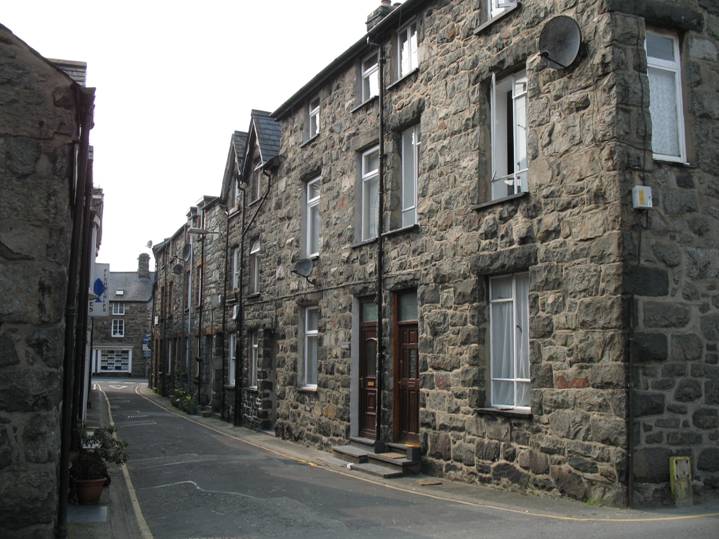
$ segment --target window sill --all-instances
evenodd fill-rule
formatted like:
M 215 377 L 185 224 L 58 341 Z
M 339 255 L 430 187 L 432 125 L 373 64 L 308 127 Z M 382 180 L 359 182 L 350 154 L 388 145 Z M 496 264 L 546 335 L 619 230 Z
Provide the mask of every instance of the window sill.
M 124 335 L 112 335 L 112 338 L 124 338 Z
M 658 156 L 654 155 L 652 159 L 656 162 L 664 165 L 673 166 L 684 168 L 693 168 L 693 165 L 686 161 L 678 159 L 667 157 Z
M 254 393 L 258 392 L 258 386 L 254 385 L 256 386 L 250 386 L 246 389 L 249 391 L 256 392 Z
M 261 198 L 261 197 L 248 202 L 248 208 L 253 206 L 258 203 L 261 199 Z
M 257 293 L 248 294 L 246 297 L 247 300 L 258 299 L 260 298 L 261 294 L 260 292 L 255 292 Z
M 233 384 L 225 384 L 224 387 L 226 389 L 234 390 L 236 386 Z
M 400 85 L 413 76 L 419 72 L 419 66 L 409 72 L 386 87 L 386 91 L 389 91 Z
M 529 192 L 523 192 L 482 203 L 471 206 L 473 210 L 479 210 L 501 204 L 511 201 L 523 198 L 529 195 Z
M 298 392 L 309 393 L 317 393 L 318 389 L 316 385 L 311 385 L 307 386 L 302 386 L 297 388 Z
M 415 224 L 408 226 L 399 228 L 384 232 L 381 237 L 390 237 L 398 235 L 407 234 L 417 232 L 420 230 L 419 224 Z
M 362 109 L 370 107 L 368 106 L 378 100 L 378 95 L 375 95 L 364 101 L 352 109 L 351 109 L 350 113 L 354 113 Z
M 301 143 L 299 147 L 302 148 L 311 144 L 320 136 L 320 135 L 319 131 L 318 133 L 311 137 Z
M 351 248 L 354 249 L 360 248 L 364 246 L 373 244 L 377 241 L 377 237 L 376 237 L 365 240 L 363 240 L 359 242 L 352 244 Z
M 531 411 L 525 411 L 517 409 L 507 408 L 498 408 L 491 407 L 487 408 L 479 408 L 474 411 L 479 415 L 489 415 L 513 418 L 518 419 L 532 419 L 533 416 Z
M 479 35 L 487 29 L 494 25 L 497 22 L 508 16 L 511 13 L 515 11 L 521 7 L 521 2 L 518 1 L 516 5 L 510 8 L 498 15 L 486 21 L 479 26 L 474 32 L 475 35 Z

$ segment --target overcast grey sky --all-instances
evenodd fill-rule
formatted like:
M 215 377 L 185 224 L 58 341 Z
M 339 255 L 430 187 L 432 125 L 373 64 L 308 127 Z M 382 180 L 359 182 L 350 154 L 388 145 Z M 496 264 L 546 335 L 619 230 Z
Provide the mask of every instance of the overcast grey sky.
M 90 137 L 95 150 L 94 183 L 105 190 L 103 240 L 97 261 L 110 263 L 113 271 L 136 269 L 139 252 L 147 252 L 147 240 L 156 243 L 169 236 L 184 222 L 186 210 L 205 194 L 218 195 L 232 131 L 248 129 L 251 108 L 273 111 L 314 75 L 364 34 L 366 16 L 380 4 L 380 0 L 211 0 L 199 1 L 155 0 L 112 2 L 100 0 L 3 0 L 0 12 L 0 22 L 45 57 L 84 61 L 88 62 L 88 85 L 96 87 L 95 126 Z

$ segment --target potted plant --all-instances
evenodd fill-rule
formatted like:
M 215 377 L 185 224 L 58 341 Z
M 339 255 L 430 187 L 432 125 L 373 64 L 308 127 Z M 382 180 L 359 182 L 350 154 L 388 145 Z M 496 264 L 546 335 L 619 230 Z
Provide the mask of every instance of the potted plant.
M 117 439 L 114 435 L 114 427 L 107 428 L 97 428 L 90 433 L 86 433 L 82 438 L 82 447 L 72 461 L 70 472 L 72 478 L 79 503 L 84 505 L 97 503 L 102 493 L 104 486 L 110 484 L 110 478 L 107 467 L 107 463 L 124 464 L 127 460 L 127 443 Z

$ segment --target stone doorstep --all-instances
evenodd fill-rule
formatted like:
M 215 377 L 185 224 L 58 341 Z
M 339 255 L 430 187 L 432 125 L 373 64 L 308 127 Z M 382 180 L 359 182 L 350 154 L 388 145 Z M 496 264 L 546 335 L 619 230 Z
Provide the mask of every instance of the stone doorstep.
M 363 463 L 361 464 L 348 464 L 348 468 L 352 470 L 356 470 L 367 474 L 387 479 L 402 477 L 405 474 L 399 469 L 393 469 L 387 466 L 369 463 Z
M 414 462 L 406 458 L 405 454 L 392 452 L 378 454 L 370 453 L 367 456 L 370 462 L 387 467 L 391 469 L 397 469 L 402 471 L 402 473 L 415 473 L 419 472 L 420 464 L 419 462 Z
M 351 445 L 345 445 L 343 446 L 334 446 L 332 449 L 334 453 L 344 460 L 359 464 L 360 463 L 366 463 L 368 460 L 368 450 Z

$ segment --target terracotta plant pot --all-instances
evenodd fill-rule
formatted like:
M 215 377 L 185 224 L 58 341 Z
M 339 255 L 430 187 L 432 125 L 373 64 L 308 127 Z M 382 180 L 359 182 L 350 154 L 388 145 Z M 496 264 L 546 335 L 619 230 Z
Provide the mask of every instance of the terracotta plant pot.
M 92 505 L 97 504 L 99 500 L 106 482 L 105 478 L 96 479 L 75 480 L 75 483 L 78 500 L 81 505 Z

